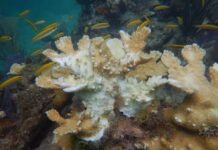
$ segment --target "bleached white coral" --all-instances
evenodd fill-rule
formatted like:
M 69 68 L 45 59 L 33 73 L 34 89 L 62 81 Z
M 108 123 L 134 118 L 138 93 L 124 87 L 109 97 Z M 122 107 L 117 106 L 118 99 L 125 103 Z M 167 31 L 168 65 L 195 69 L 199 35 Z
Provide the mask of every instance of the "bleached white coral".
M 135 113 L 141 109 L 146 107 L 154 98 L 152 93 L 156 87 L 167 82 L 166 79 L 163 79 L 164 71 L 159 71 L 160 69 L 156 70 L 151 67 L 152 71 L 149 71 L 149 76 L 147 80 L 141 79 L 137 79 L 137 74 L 131 74 L 131 77 L 128 76 L 128 72 L 133 71 L 140 63 L 144 66 L 152 64 L 154 68 L 159 68 L 160 64 L 155 62 L 160 57 L 161 53 L 155 51 L 148 54 L 143 52 L 143 48 L 146 46 L 145 40 L 150 32 L 149 28 L 144 27 L 130 35 L 122 31 L 120 32 L 121 40 L 116 38 L 104 41 L 104 38 L 99 37 L 91 39 L 87 36 L 85 36 L 77 43 L 78 47 L 78 50 L 74 50 L 70 37 L 63 37 L 55 42 L 61 53 L 55 51 L 50 49 L 45 50 L 43 54 L 58 64 L 48 71 L 40 75 L 36 80 L 37 85 L 41 87 L 57 87 L 61 88 L 66 92 L 73 92 L 82 99 L 82 102 L 86 108 L 85 113 L 89 115 L 92 123 L 94 122 L 96 126 L 95 131 L 84 139 L 93 139 L 92 137 L 99 137 L 94 139 L 100 139 L 105 129 L 108 125 L 108 116 L 113 116 L 114 105 L 117 97 L 122 97 L 124 103 L 124 107 L 120 107 L 120 111 L 129 117 L 134 116 Z M 66 133 L 70 133 L 71 131 L 68 127 L 57 121 L 56 117 L 61 118 L 57 114 L 53 116 L 47 115 L 50 119 L 57 122 L 63 128 Z M 68 119 L 62 118 L 63 122 L 68 123 L 73 123 Z M 43 79 L 47 82 L 51 86 L 44 85 Z M 56 137 L 62 136 L 64 134 L 58 133 Z M 155 70 L 161 76 L 156 76 Z M 75 130 L 78 132 L 71 132 L 75 134 L 80 131 Z M 155 63 L 147 63 L 150 61 Z M 88 131 L 84 129 L 84 133 Z M 75 119 L 73 116 L 71 119 Z M 85 137 L 81 136 L 79 137 L 83 138 Z
M 168 82 L 167 79 L 163 78 L 160 76 L 153 76 L 146 81 L 139 81 L 135 78 L 128 78 L 125 80 L 120 81 L 119 85 L 120 89 L 120 94 L 123 98 L 124 102 L 124 106 L 122 107 L 121 107 L 120 111 L 124 113 L 124 115 L 128 116 L 129 117 L 133 117 L 137 111 L 144 107 L 144 108 L 152 101 L 154 97 L 152 94 L 152 93 L 155 89 L 157 87 L 163 84 Z
M 24 69 L 26 65 L 23 63 L 22 64 L 14 63 L 10 68 L 10 70 L 8 74 L 16 75 L 20 74 L 23 69 Z

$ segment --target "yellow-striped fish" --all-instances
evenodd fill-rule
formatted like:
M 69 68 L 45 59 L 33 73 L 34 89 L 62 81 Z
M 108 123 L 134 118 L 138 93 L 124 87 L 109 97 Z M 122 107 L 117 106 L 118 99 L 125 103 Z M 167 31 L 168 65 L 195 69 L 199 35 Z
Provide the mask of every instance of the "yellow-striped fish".
M 151 22 L 152 21 L 148 18 L 146 18 L 146 20 L 140 24 L 141 25 L 137 28 L 140 30 L 145 26 L 148 26 Z
M 154 9 L 156 11 L 165 10 L 170 8 L 170 6 L 166 5 L 157 5 L 159 6 L 155 6 Z
M 182 25 L 183 23 L 183 18 L 179 16 L 175 17 L 177 18 L 177 21 L 179 25 Z
M 15 82 L 23 79 L 23 77 L 21 76 L 15 76 L 11 77 L 7 79 L 1 83 L 0 84 L 0 89 L 2 89 L 7 86 Z
M 42 30 L 45 29 L 56 28 L 59 24 L 55 22 L 56 23 L 52 23 L 43 28 Z
M 111 34 L 107 34 L 103 36 L 103 39 L 106 40 L 110 38 L 111 38 Z
M 167 44 L 165 45 L 164 46 L 164 47 L 169 48 L 182 48 L 186 45 L 178 44 Z
M 213 30 L 218 30 L 218 25 L 206 24 L 203 24 L 199 25 L 194 26 L 200 29 L 204 29 Z
M 176 24 L 166 24 L 165 27 L 168 28 L 177 28 L 179 26 Z
M 127 23 L 127 27 L 129 27 L 141 24 L 142 22 L 142 20 L 140 19 L 135 19 Z
M 91 30 L 94 30 L 106 28 L 110 27 L 110 24 L 107 22 L 100 22 L 102 23 L 97 23 L 91 26 Z
M 0 35 L 0 42 L 3 42 L 12 40 L 12 37 L 7 35 Z
M 38 50 L 34 50 L 31 54 L 31 56 L 35 56 L 40 54 L 44 51 L 41 49 L 36 49 Z
M 44 24 L 45 22 L 45 20 L 39 20 L 33 23 L 36 25 Z
M 60 32 L 55 35 L 54 36 L 55 40 L 57 38 L 63 37 L 61 36 L 64 36 L 64 32 Z
M 36 41 L 44 38 L 48 36 L 53 33 L 53 32 L 57 30 L 58 26 L 58 23 L 53 23 L 45 27 L 38 33 L 32 38 L 32 41 Z
M 88 25 L 87 27 L 86 25 L 84 28 L 84 33 L 87 33 L 89 29 Z
M 24 20 L 27 24 L 31 26 L 34 31 L 37 32 L 38 30 L 38 29 L 34 23 L 30 20 L 26 18 L 24 18 Z
M 201 6 L 204 7 L 205 5 L 205 0 L 201 0 Z
M 47 63 L 38 68 L 35 72 L 35 75 L 39 75 L 44 71 L 47 69 L 48 69 L 56 64 L 55 62 L 50 62 L 48 63 Z
M 31 10 L 28 9 L 24 10 L 18 14 L 21 18 L 22 17 L 28 14 L 30 11 Z
M 69 21 L 73 19 L 73 16 L 68 16 L 67 19 Z

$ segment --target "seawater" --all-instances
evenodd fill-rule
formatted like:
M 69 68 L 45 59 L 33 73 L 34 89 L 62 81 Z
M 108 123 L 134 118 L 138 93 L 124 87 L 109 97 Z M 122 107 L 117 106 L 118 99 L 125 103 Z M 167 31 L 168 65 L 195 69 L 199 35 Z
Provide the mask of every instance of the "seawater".
M 24 16 L 34 22 L 41 19 L 47 21 L 43 24 L 39 25 L 38 24 L 39 30 L 48 25 L 54 22 L 60 23 L 59 30 L 64 31 L 66 35 L 70 35 L 73 31 L 81 12 L 81 8 L 79 4 L 74 0 L 61 0 L 63 1 L 57 0 L 0 0 L 0 35 L 4 34 L 8 34 L 13 36 L 14 43 L 0 43 L 0 72 L 8 71 L 9 66 L 15 61 L 21 61 L 19 57 L 26 57 L 23 55 L 28 55 L 34 50 L 46 47 L 47 44 L 49 44 L 49 41 L 44 41 L 40 40 L 32 43 L 32 38 L 36 33 L 22 18 L 17 15 L 25 9 L 30 9 L 30 13 Z M 16 43 L 15 47 L 7 45 L 12 45 Z

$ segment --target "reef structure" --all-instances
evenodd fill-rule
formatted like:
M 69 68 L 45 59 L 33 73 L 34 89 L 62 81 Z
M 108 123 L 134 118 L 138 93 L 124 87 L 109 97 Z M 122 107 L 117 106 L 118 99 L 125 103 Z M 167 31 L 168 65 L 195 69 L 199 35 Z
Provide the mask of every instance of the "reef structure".
M 136 117 L 137 113 L 148 107 L 156 98 L 155 93 L 157 87 L 167 83 L 184 91 L 188 94 L 184 101 L 173 113 L 172 117 L 175 124 L 191 130 L 198 131 L 207 130 L 218 125 L 217 104 L 216 100 L 218 91 L 217 86 L 218 76 L 218 68 L 216 62 L 209 70 L 211 81 L 208 80 L 205 75 L 205 67 L 202 61 L 205 51 L 195 44 L 186 46 L 182 51 L 183 58 L 187 61 L 187 65 L 182 66 L 180 60 L 170 52 L 166 50 L 162 53 L 158 51 L 150 51 L 150 54 L 142 51 L 146 45 L 146 40 L 151 31 L 148 27 L 138 28 L 132 35 L 120 30 L 120 39 L 114 38 L 105 40 L 101 37 L 91 38 L 85 34 L 77 44 L 77 51 L 73 45 L 70 37 L 66 36 L 59 39 L 55 43 L 60 52 L 51 49 L 47 49 L 42 53 L 56 64 L 49 68 L 36 78 L 36 85 L 43 88 L 62 89 L 66 92 L 74 92 L 75 96 L 79 97 L 85 108 L 83 111 L 76 111 L 74 108 L 67 118 L 62 117 L 57 110 L 53 109 L 46 112 L 49 119 L 57 123 L 60 126 L 54 130 L 54 142 L 58 143 L 69 134 L 75 135 L 87 141 L 96 141 L 100 139 L 104 136 L 105 131 L 110 125 L 113 119 L 116 115 L 114 110 L 116 109 L 126 117 Z M 116 107 L 117 101 L 121 101 L 117 109 Z
M 198 45 L 194 44 L 192 45 L 188 45 L 184 47 L 182 51 L 182 55 L 187 63 L 185 66 L 181 66 L 181 61 L 170 52 L 169 51 L 165 51 L 162 56 L 162 62 L 168 67 L 169 79 L 169 83 L 174 86 L 188 93 L 188 95 L 185 99 L 182 105 L 181 105 L 176 109 L 174 117 L 174 122 L 178 125 L 182 126 L 188 129 L 195 131 L 206 131 L 212 127 L 218 127 L 218 100 L 217 102 L 218 94 L 218 64 L 214 62 L 213 66 L 209 67 L 209 75 L 210 79 L 209 81 L 205 75 L 206 68 L 202 60 L 205 54 L 205 50 L 201 49 Z
M 55 110 L 51 110 L 47 112 L 48 117 L 60 125 L 61 126 L 54 131 L 57 142 L 60 137 L 70 133 L 74 134 L 88 132 L 80 125 L 87 121 L 89 122 L 89 133 L 83 134 L 82 139 L 94 141 L 100 139 L 103 135 L 104 131 L 110 124 L 109 118 L 114 115 L 114 107 L 117 97 L 121 97 L 123 104 L 118 110 L 128 117 L 134 116 L 137 111 L 149 105 L 154 98 L 154 94 L 155 88 L 167 82 L 167 79 L 161 77 L 166 74 L 166 68 L 160 61 L 161 52 L 153 51 L 144 54 L 143 49 L 146 45 L 145 41 L 150 32 L 149 28 L 145 27 L 138 30 L 131 35 L 123 31 L 120 31 L 121 39 L 116 38 L 105 40 L 101 37 L 98 37 L 91 39 L 86 35 L 77 43 L 78 50 L 75 50 L 70 37 L 63 37 L 55 42 L 57 47 L 61 52 L 61 54 L 51 49 L 44 50 L 43 54 L 58 64 L 43 72 L 40 76 L 36 78 L 36 83 L 39 87 L 46 88 L 60 88 L 67 92 L 74 92 L 76 96 L 80 97 L 86 109 L 77 116 L 73 115 L 71 119 L 65 119 Z M 138 71 L 141 65 L 145 67 L 147 66 L 147 69 Z

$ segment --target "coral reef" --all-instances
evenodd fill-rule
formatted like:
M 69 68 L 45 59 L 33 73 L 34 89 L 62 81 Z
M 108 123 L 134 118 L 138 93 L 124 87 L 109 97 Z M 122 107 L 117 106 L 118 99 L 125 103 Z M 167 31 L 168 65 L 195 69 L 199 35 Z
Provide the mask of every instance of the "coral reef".
M 122 7 L 125 7 L 125 9 L 133 7 L 136 5 L 133 0 L 107 0 L 106 2 L 108 7 L 110 8 L 110 12 L 113 13 L 118 13 L 122 11 L 123 11 L 124 8 Z
M 202 131 L 200 130 L 207 130 L 211 127 L 218 126 L 218 112 L 217 108 L 218 104 L 216 100 L 218 96 L 218 65 L 215 63 L 209 70 L 210 81 L 206 78 L 205 73 L 205 67 L 202 61 L 205 54 L 205 51 L 195 44 L 192 45 L 189 45 L 184 47 L 182 51 L 182 55 L 187 63 L 185 66 L 182 66 L 180 60 L 176 57 L 172 53 L 168 51 L 164 51 L 164 52 L 161 58 L 162 62 L 168 67 L 169 77 L 169 83 L 174 86 L 183 90 L 189 94 L 185 99 L 184 103 L 178 107 L 174 116 L 174 122 L 177 124 L 192 130 Z
M 44 136 L 48 131 L 47 129 L 50 124 L 49 120 L 46 117 L 45 113 L 48 109 L 53 108 L 60 109 L 64 104 L 67 98 L 67 94 L 60 90 L 46 90 L 38 87 L 34 84 L 33 79 L 34 69 L 36 69 L 33 64 L 27 64 L 22 70 L 20 75 L 22 75 L 22 80 L 18 82 L 12 84 L 2 89 L 0 99 L 0 109 L 5 111 L 5 116 L 2 118 L 0 118 L 0 139 L 1 143 L 0 145 L 0 149 L 8 150 L 15 149 L 19 150 L 26 149 L 33 149 L 37 147 L 40 143 L 44 137 Z
M 152 51 L 149 53 L 145 53 L 142 51 L 146 44 L 145 40 L 150 32 L 149 28 L 146 27 L 139 29 L 131 35 L 123 31 L 120 31 L 121 40 L 117 38 L 105 40 L 101 37 L 97 37 L 92 39 L 85 35 L 78 43 L 78 50 L 74 50 L 70 37 L 63 37 L 56 41 L 56 45 L 62 54 L 50 49 L 45 50 L 43 54 L 58 64 L 43 72 L 40 76 L 36 78 L 36 84 L 41 87 L 46 88 L 60 88 L 67 92 L 75 92 L 75 95 L 81 98 L 86 110 L 78 114 L 81 116 L 79 118 L 73 115 L 72 115 L 70 119 L 65 119 L 58 114 L 55 110 L 48 111 L 47 114 L 50 119 L 56 122 L 61 126 L 54 131 L 56 141 L 63 136 L 69 133 L 75 134 L 76 133 L 85 132 L 90 136 L 83 139 L 94 141 L 100 139 L 103 135 L 104 130 L 109 126 L 109 119 L 114 115 L 113 110 L 117 96 L 120 96 L 123 102 L 123 106 L 120 106 L 119 111 L 129 117 L 133 116 L 141 109 L 146 107 L 154 98 L 154 93 L 155 88 L 167 82 L 167 79 L 161 77 L 166 74 L 166 70 L 161 62 L 155 63 L 160 57 L 160 52 Z M 140 64 L 146 67 L 146 65 L 153 65 L 153 67 L 148 67 L 144 72 L 149 72 L 145 78 L 141 79 L 135 79 L 143 74 L 143 71 L 139 72 L 139 75 L 127 74 L 135 70 Z M 78 125 L 82 125 L 86 121 L 91 122 L 90 127 L 93 131 L 88 131 L 80 127 L 80 130 L 76 129 Z M 85 112 L 86 119 L 84 120 L 80 118 Z M 69 126 L 74 126 L 74 128 L 69 129 Z M 96 124 L 94 128 L 91 124 Z
M 18 75 L 23 80 L 2 86 L 0 93 L 0 149 L 16 149 L 20 150 L 25 149 L 50 150 L 61 149 L 65 150 L 80 149 L 132 150 L 137 149 L 162 150 L 168 149 L 195 150 L 217 150 L 218 130 L 218 104 L 217 100 L 218 94 L 218 66 L 217 62 L 218 56 L 216 51 L 218 47 L 216 26 L 218 18 L 217 8 L 218 4 L 217 0 L 196 1 L 182 0 L 171 0 L 167 1 L 159 0 L 146 1 L 142 0 L 75 0 L 81 5 L 83 10 L 75 29 L 69 34 L 66 27 L 74 14 L 62 16 L 62 21 L 55 20 L 60 24 L 60 31 L 68 36 L 54 38 L 50 36 L 44 39 L 44 48 L 40 48 L 39 55 L 33 55 L 25 57 L 25 63 L 21 63 L 25 56 L 18 43 L 19 37 L 17 26 L 18 17 L 2 17 L 0 24 L 0 34 L 10 36 L 10 41 L 1 43 L 0 65 L 5 66 L 0 68 L 0 78 L 4 79 L 3 72 L 7 72 L 9 76 Z M 209 29 L 199 28 L 203 24 L 213 26 Z M 14 63 L 8 72 L 8 65 Z
M 20 65 L 16 65 L 12 66 L 11 72 L 18 73 L 24 77 L 23 81 L 19 83 L 21 86 L 15 90 L 12 99 L 16 108 L 15 117 L 22 116 L 15 122 L 7 119 L 8 110 L 5 117 L 0 119 L 0 134 L 9 133 L 5 136 L 2 148 L 18 147 L 18 149 L 27 148 L 33 148 L 42 141 L 39 140 L 30 147 L 27 144 L 41 136 L 40 131 L 47 127 L 46 121 L 41 112 L 46 112 L 47 117 L 52 121 L 57 123 L 58 127 L 53 131 L 54 137 L 52 141 L 58 145 L 54 145 L 49 142 L 42 142 L 39 148 L 48 147 L 60 147 L 67 150 L 73 148 L 77 143 L 76 138 L 81 139 L 85 142 L 91 142 L 90 146 L 97 141 L 101 141 L 99 146 L 108 149 L 143 149 L 147 148 L 152 149 L 208 149 L 215 150 L 217 137 L 217 109 L 218 66 L 215 62 L 209 69 L 209 74 L 210 80 L 206 77 L 205 72 L 206 68 L 202 60 L 206 52 L 195 44 L 185 46 L 182 50 L 182 55 L 186 62 L 185 66 L 172 52 L 166 50 L 162 53 L 158 51 L 143 52 L 144 47 L 147 45 L 146 40 L 151 31 L 148 27 L 138 28 L 132 35 L 120 30 L 120 39 L 114 38 L 105 40 L 101 37 L 96 37 L 91 39 L 86 34 L 77 44 L 77 50 L 72 43 L 71 38 L 66 36 L 60 38 L 55 43 L 60 52 L 51 49 L 47 49 L 42 53 L 56 64 L 43 71 L 39 76 L 35 78 L 35 82 L 40 88 L 36 87 L 31 83 L 35 76 L 33 70 L 37 68 L 36 66 L 29 64 L 17 71 L 16 66 L 20 69 Z M 66 112 L 58 111 L 68 97 L 65 93 L 71 93 L 74 92 L 73 106 L 68 108 Z M 183 94 L 173 97 L 169 93 L 169 85 L 176 88 L 181 90 Z M 13 128 L 16 124 L 16 131 L 12 131 L 8 133 L 8 128 Z M 51 140 L 51 134 L 48 134 L 45 140 Z M 12 144 L 10 138 L 12 137 L 17 140 Z M 181 130 L 180 127 L 187 129 L 191 131 Z M 165 87 L 166 89 L 161 92 L 158 91 Z M 42 88 L 48 88 L 53 90 L 43 90 Z M 184 138 L 187 138 L 183 142 L 179 142 Z M 27 99 L 31 95 L 31 100 Z M 165 86 L 165 82 L 169 84 Z M 54 109 L 50 109 L 53 105 Z
M 145 118 L 139 122 L 131 119 L 118 116 L 113 122 L 111 126 L 108 130 L 107 136 L 102 142 L 103 147 L 108 150 L 123 149 L 144 149 L 155 150 L 176 149 L 193 150 L 197 149 L 202 150 L 206 149 L 213 150 L 217 149 L 217 143 L 216 145 L 217 136 L 212 136 L 210 137 L 197 134 L 191 132 L 187 132 L 176 126 L 171 122 L 171 118 L 174 112 L 173 108 L 167 107 L 165 108 L 159 104 L 155 104 L 151 107 L 147 108 L 147 111 L 142 112 L 142 116 L 144 115 Z
M 23 68 L 27 65 L 23 64 L 14 63 L 10 68 L 10 70 L 8 74 L 12 74 L 15 75 L 20 74 L 23 69 Z

